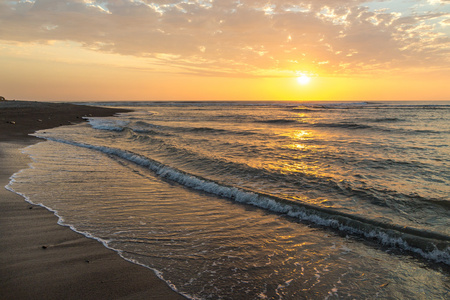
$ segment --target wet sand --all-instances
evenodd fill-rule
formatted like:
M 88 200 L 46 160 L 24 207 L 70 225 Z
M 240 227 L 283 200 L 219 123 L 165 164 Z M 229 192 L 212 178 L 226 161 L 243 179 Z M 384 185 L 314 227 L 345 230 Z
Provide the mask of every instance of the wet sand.
M 24 198 L 5 189 L 11 175 L 27 166 L 31 161 L 29 157 L 21 153 L 20 149 L 42 140 L 27 135 L 37 130 L 75 123 L 83 121 L 82 116 L 109 116 L 122 111 L 114 109 L 64 104 L 21 101 L 0 102 L 0 285 L 0 299 L 185 299 L 172 290 L 149 269 L 124 260 L 115 252 L 106 248 L 99 242 L 74 232 L 70 228 L 58 225 L 56 216 L 44 208 L 27 203 Z

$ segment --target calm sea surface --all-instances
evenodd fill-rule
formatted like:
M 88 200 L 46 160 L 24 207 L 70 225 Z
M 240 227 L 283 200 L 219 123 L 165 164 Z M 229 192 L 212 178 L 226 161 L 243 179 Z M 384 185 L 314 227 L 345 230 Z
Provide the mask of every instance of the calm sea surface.
M 294 103 L 193 102 L 189 103 L 124 102 L 96 104 L 126 107 L 135 111 L 108 118 L 89 118 L 89 122 L 42 131 L 35 134 L 46 140 L 23 150 L 33 158 L 32 166 L 14 175 L 8 188 L 25 196 L 28 201 L 48 207 L 60 217 L 60 223 L 101 241 L 127 259 L 153 269 L 178 292 L 196 299 L 449 299 L 450 290 L 450 102 Z

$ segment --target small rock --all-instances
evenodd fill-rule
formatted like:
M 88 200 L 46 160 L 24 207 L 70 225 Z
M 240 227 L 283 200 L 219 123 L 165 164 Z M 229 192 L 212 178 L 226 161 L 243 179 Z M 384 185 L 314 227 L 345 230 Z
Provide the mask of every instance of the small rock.
M 38 122 L 42 122 L 42 120 L 41 119 L 37 119 Z
M 44 245 L 43 244 L 42 249 L 47 249 L 47 246 Z

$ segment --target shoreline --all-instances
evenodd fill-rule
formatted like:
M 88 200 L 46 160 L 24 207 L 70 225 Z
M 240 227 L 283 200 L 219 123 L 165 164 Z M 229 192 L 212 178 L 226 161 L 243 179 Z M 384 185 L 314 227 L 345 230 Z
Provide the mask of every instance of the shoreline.
M 0 298 L 7 299 L 186 299 L 181 295 L 175 292 L 149 268 L 125 260 L 115 251 L 107 248 L 100 242 L 73 231 L 67 226 L 58 225 L 58 217 L 52 212 L 41 206 L 31 204 L 23 197 L 5 188 L 13 174 L 27 167 L 31 160 L 27 155 L 21 153 L 20 149 L 44 140 L 27 135 L 38 130 L 83 122 L 83 116 L 108 116 L 127 111 L 121 109 L 87 106 L 62 103 L 55 103 L 20 101 L 0 102 L 0 185 L 0 245 Z

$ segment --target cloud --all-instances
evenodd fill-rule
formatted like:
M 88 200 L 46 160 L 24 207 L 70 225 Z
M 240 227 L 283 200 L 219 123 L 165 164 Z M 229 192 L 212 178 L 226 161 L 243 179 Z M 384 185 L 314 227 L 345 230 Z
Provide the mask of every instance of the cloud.
M 225 74 L 284 76 L 302 70 L 329 75 L 375 73 L 390 68 L 404 68 L 420 66 L 449 69 L 449 59 L 450 41 L 443 28 L 447 26 L 450 13 L 445 13 L 446 1 L 422 1 L 429 7 L 435 7 L 434 11 L 415 12 L 395 11 L 391 8 L 371 10 L 365 1 L 353 0 L 279 1 L 255 0 L 242 1 L 222 0 L 119 0 L 101 1 L 79 0 L 25 0 L 19 1 L 0 1 L 0 39 L 7 41 L 46 43 L 57 40 L 77 42 L 87 48 L 99 51 L 159 59 L 162 63 L 174 65 L 193 73 L 209 75 L 212 67 L 216 73 Z

